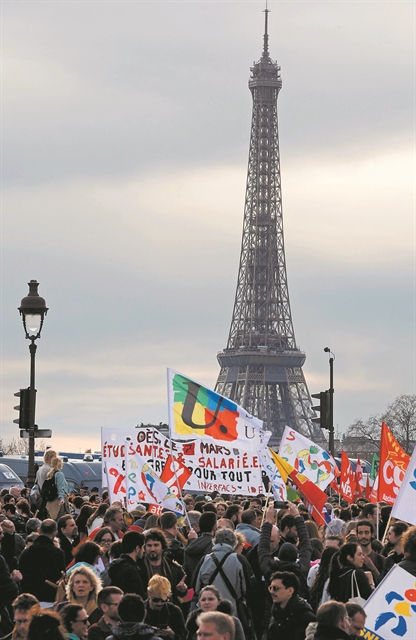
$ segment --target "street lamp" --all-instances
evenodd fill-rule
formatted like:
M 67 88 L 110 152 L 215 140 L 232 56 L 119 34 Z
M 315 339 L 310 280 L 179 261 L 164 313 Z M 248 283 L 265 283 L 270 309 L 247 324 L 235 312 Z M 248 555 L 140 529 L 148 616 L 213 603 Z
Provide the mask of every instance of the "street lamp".
M 330 393 L 329 400 L 329 449 L 332 456 L 334 456 L 334 424 L 333 401 L 334 396 L 333 373 L 333 364 L 335 359 L 335 355 L 331 351 L 329 347 L 325 347 L 323 351 L 330 354 L 329 360 L 330 372 L 330 384 L 329 393 Z
M 28 427 L 29 431 L 28 475 L 27 482 L 28 486 L 32 487 L 35 481 L 35 459 L 34 461 L 35 440 L 35 356 L 37 348 L 35 341 L 40 337 L 45 315 L 46 315 L 48 310 L 44 298 L 38 295 L 38 289 L 39 283 L 35 280 L 31 280 L 28 284 L 29 288 L 29 294 L 21 300 L 21 304 L 18 309 L 22 318 L 25 333 L 25 337 L 31 341 L 29 346 L 30 356 L 29 419 Z

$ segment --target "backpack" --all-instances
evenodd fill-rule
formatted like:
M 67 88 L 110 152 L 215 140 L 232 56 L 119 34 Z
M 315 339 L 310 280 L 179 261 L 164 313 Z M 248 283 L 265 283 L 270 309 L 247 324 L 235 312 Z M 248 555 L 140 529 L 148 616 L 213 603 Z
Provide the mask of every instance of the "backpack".
M 42 501 L 45 503 L 54 501 L 58 496 L 58 492 L 55 481 L 55 474 L 49 479 L 45 479 L 45 480 L 42 486 L 41 493 Z

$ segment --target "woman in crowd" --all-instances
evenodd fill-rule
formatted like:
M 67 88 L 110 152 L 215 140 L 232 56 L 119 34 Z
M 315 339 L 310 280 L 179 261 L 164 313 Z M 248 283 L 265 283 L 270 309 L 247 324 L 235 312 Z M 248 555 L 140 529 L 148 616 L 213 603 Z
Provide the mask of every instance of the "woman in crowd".
M 186 622 L 187 636 L 187 640 L 196 640 L 197 636 L 197 619 L 200 614 L 204 612 L 209 612 L 221 609 L 224 613 L 228 613 L 221 608 L 221 604 L 224 604 L 230 601 L 223 600 L 218 589 L 213 585 L 208 585 L 202 589 L 199 595 L 198 608 L 191 612 L 188 617 Z M 245 640 L 243 628 L 239 619 L 232 615 L 235 626 L 235 640 Z M 232 606 L 229 602 L 231 612 L 232 610 Z
M 86 524 L 89 535 L 95 529 L 103 524 L 104 516 L 105 513 L 109 507 L 109 504 L 105 503 L 101 503 L 97 509 L 95 509 L 88 519 Z
M 51 459 L 51 468 L 46 477 L 47 480 L 54 478 L 55 483 L 58 494 L 56 498 L 50 502 L 46 502 L 46 509 L 51 519 L 58 520 L 63 515 L 70 512 L 67 496 L 68 496 L 68 485 L 66 479 L 62 471 L 63 465 L 62 458 L 56 457 Z
M 65 628 L 62 624 L 60 616 L 53 611 L 41 609 L 40 606 L 35 606 L 30 611 L 31 619 L 28 630 L 27 640 L 38 640 L 42 639 L 53 640 L 66 640 L 68 636 L 65 632 Z
M 99 557 L 95 567 L 99 576 L 104 571 L 111 561 L 109 552 L 111 545 L 115 540 L 115 538 L 110 528 L 106 527 L 102 527 L 95 537 L 94 542 L 100 546 L 101 550 L 101 556 Z
M 70 604 L 79 605 L 85 609 L 91 623 L 92 624 L 98 621 L 101 616 L 101 613 L 97 605 L 97 598 L 98 594 L 101 589 L 101 581 L 92 569 L 86 565 L 82 565 L 72 570 L 69 576 L 68 582 L 66 586 L 66 595 L 67 599 L 56 606 L 56 609 L 59 613 L 65 605 Z
M 89 504 L 85 504 L 81 507 L 80 512 L 75 521 L 77 526 L 79 537 L 79 542 L 81 542 L 87 538 L 88 536 L 87 522 L 94 510 Z
M 88 637 L 88 631 L 90 624 L 88 615 L 85 609 L 79 605 L 68 604 L 62 609 L 61 614 L 63 624 L 67 632 L 67 637 L 71 640 L 86 640 Z
M 86 541 L 78 546 L 75 553 L 73 566 L 67 569 L 67 576 L 76 568 L 80 566 L 86 566 L 93 570 L 96 575 L 100 575 L 97 565 L 102 553 L 101 547 L 94 541 Z
M 307 581 L 310 588 L 310 599 L 309 601 L 315 612 L 321 604 L 331 599 L 327 589 L 329 581 L 331 562 L 333 556 L 337 553 L 338 549 L 335 547 L 327 547 L 323 552 L 320 563 L 312 567 L 309 572 Z
M 342 545 L 339 551 L 332 559 L 328 588 L 328 592 L 333 600 L 346 603 L 351 598 L 360 597 L 366 601 L 374 589 L 374 582 L 371 572 L 364 572 L 362 568 L 364 564 L 364 555 L 361 547 L 356 543 L 351 542 Z

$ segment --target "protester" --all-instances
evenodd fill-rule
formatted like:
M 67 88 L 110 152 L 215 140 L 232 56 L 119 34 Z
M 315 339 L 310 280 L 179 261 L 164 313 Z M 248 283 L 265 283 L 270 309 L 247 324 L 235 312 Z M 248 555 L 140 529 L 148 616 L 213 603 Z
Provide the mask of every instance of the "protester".
M 347 613 L 349 617 L 349 630 L 348 632 L 351 640 L 358 640 L 362 636 L 365 629 L 366 615 L 364 610 L 359 604 L 352 602 L 347 602 L 346 605 Z
M 110 554 L 110 550 L 111 544 L 115 541 L 115 537 L 111 530 L 106 527 L 102 527 L 98 532 L 94 538 L 94 542 L 100 546 L 101 550 L 101 554 L 96 565 L 96 569 L 99 575 L 108 567 L 111 562 Z
M 171 586 L 167 578 L 159 575 L 154 575 L 149 581 L 147 589 L 148 598 L 145 603 L 146 615 L 146 622 L 153 627 L 160 638 L 170 640 L 185 640 L 186 634 L 184 618 L 181 609 L 173 603 L 169 601 L 172 596 Z
M 39 605 L 37 598 L 30 594 L 23 593 L 16 598 L 12 604 L 13 612 L 13 617 L 14 627 L 9 636 L 3 636 L 2 640 L 8 640 L 9 637 L 12 640 L 26 640 L 28 635 L 30 616 L 29 612 L 34 606 Z
M 384 567 L 379 578 L 383 578 L 395 564 L 399 564 L 404 558 L 403 541 L 403 534 L 408 530 L 408 525 L 403 522 L 396 522 L 391 524 L 387 533 L 387 539 L 392 548 L 390 552 L 387 556 L 384 562 Z
M 317 565 L 317 569 L 314 573 L 314 575 L 310 590 L 310 596 L 309 601 L 314 611 L 316 611 L 320 605 L 332 599 L 328 592 L 330 569 L 333 556 L 337 553 L 337 548 L 329 546 L 325 549 L 322 556 L 320 564 Z M 308 575 L 316 568 L 312 567 Z
M 375 537 L 374 525 L 370 520 L 360 519 L 357 523 L 357 540 L 359 545 L 360 545 L 364 555 L 364 565 L 365 569 L 371 571 L 373 578 L 373 582 L 377 585 L 380 581 L 380 576 L 383 571 L 384 565 L 384 558 L 373 550 L 371 544 Z
M 75 539 L 77 538 L 78 532 L 75 521 L 70 513 L 59 517 L 57 524 L 57 536 L 60 542 L 60 547 L 65 555 L 66 567 L 73 561 L 73 553 L 75 546 Z
M 67 638 L 71 640 L 87 640 L 88 636 L 88 631 L 90 624 L 87 612 L 81 605 L 73 604 L 67 604 L 61 611 L 61 616 L 63 624 L 67 632 Z
M 187 640 L 196 640 L 198 627 L 197 620 L 201 613 L 216 610 L 225 602 L 229 603 L 230 609 L 229 615 L 232 615 L 232 607 L 230 602 L 222 599 L 221 595 L 217 588 L 213 585 L 208 585 L 202 589 L 199 595 L 198 604 L 200 606 L 190 613 L 186 622 L 187 636 Z M 232 616 L 234 621 L 235 631 L 235 640 L 245 640 L 244 630 L 238 617 Z M 224 613 L 228 612 L 222 611 Z
M 104 588 L 99 592 L 97 600 L 98 607 L 102 614 L 100 620 L 91 626 L 88 631 L 88 640 L 105 640 L 113 631 L 113 629 L 119 625 L 120 621 L 118 610 L 119 605 L 123 596 L 122 590 L 117 587 L 110 586 Z
M 31 618 L 28 631 L 27 640 L 67 640 L 68 636 L 65 631 L 65 627 L 62 623 L 61 618 L 57 613 L 37 607 L 34 607 L 30 612 Z
M 290 572 L 276 572 L 271 576 L 269 589 L 273 602 L 270 625 L 267 631 L 267 640 L 276 640 L 276 638 L 290 638 L 290 640 L 304 640 L 306 629 L 309 623 L 315 620 L 315 616 L 310 605 L 298 595 L 300 583 L 296 575 Z
M 215 514 L 207 511 L 200 516 L 199 521 L 200 536 L 189 540 L 184 551 L 184 562 L 183 567 L 186 574 L 190 579 L 190 584 L 194 584 L 194 573 L 201 559 L 212 551 L 214 537 L 217 529 L 217 518 Z
M 145 606 L 141 596 L 134 594 L 125 594 L 122 598 L 118 607 L 118 611 L 121 622 L 118 626 L 113 629 L 113 634 L 108 636 L 107 640 L 161 640 L 156 634 L 156 630 L 151 626 L 143 622 L 145 614 Z
M 173 604 L 180 604 L 179 598 L 187 596 L 188 588 L 185 581 L 186 575 L 180 565 L 166 558 L 166 554 L 168 547 L 166 539 L 164 535 L 160 530 L 155 529 L 151 529 L 145 532 L 145 555 L 143 559 L 139 559 L 138 563 L 142 576 L 143 584 L 147 584 L 153 575 L 158 574 L 167 578 L 171 586 Z
M 141 596 L 142 598 L 146 598 L 146 586 L 143 582 L 142 576 L 136 560 L 143 558 L 144 546 L 144 535 L 136 531 L 129 531 L 124 536 L 121 542 L 122 552 L 121 557 L 111 563 L 108 573 L 110 580 L 111 586 L 116 586 L 126 593 L 133 593 Z
M 68 485 L 64 473 L 62 472 L 63 462 L 61 458 L 56 457 L 51 459 L 51 468 L 47 475 L 42 488 L 42 496 L 45 489 L 45 483 L 50 480 L 54 482 L 56 489 L 56 497 L 52 499 L 46 499 L 46 510 L 49 515 L 49 517 L 56 521 L 63 515 L 70 512 L 67 496 L 68 496 Z
M 351 598 L 362 597 L 365 601 L 370 596 L 374 588 L 374 582 L 369 582 L 368 575 L 363 571 L 364 559 L 364 555 L 360 546 L 355 543 L 345 543 L 333 557 L 331 565 L 330 578 L 327 589 L 331 597 L 335 600 L 346 603 Z M 370 576 L 372 572 L 368 572 Z
M 216 611 L 211 612 L 205 612 L 200 615 L 198 619 L 198 629 L 197 636 L 198 640 L 234 640 L 235 636 L 235 628 L 233 618 L 226 614 Z
M 101 616 L 97 601 L 98 595 L 101 589 L 101 583 L 99 579 L 92 569 L 86 566 L 75 567 L 70 574 L 66 588 L 66 600 L 57 604 L 56 609 L 58 613 L 68 604 L 75 605 L 79 605 L 86 610 L 87 614 L 91 623 L 97 622 Z
M 402 538 L 403 542 L 404 558 L 398 565 L 400 567 L 404 569 L 410 573 L 414 576 L 416 576 L 416 526 L 412 526 L 407 529 Z
M 315 631 L 314 640 L 351 640 L 349 633 L 349 622 L 348 613 L 345 605 L 336 601 L 330 600 L 320 606 L 317 612 L 316 617 L 317 626 Z

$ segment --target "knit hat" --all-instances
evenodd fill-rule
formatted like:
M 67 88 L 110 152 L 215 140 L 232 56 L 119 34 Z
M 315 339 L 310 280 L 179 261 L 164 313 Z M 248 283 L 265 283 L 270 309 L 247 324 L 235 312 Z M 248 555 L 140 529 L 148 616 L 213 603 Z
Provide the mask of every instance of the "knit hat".
M 278 555 L 278 559 L 284 561 L 292 562 L 296 562 L 298 558 L 298 551 L 296 547 L 291 543 L 285 542 L 280 548 Z

